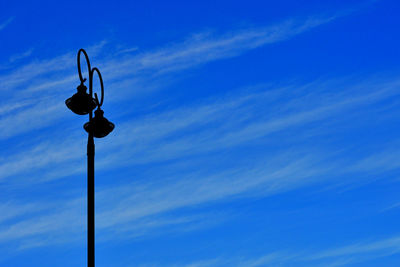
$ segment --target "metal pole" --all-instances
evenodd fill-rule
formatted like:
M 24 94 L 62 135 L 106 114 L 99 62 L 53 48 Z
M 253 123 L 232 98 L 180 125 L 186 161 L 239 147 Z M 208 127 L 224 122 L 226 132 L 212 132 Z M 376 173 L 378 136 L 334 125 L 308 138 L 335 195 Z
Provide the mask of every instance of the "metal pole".
M 95 267 L 95 179 L 94 175 L 95 169 L 94 170 L 95 150 L 94 139 L 93 110 L 89 111 L 89 124 L 84 125 L 85 130 L 88 132 L 87 155 L 87 246 L 88 254 L 87 259 L 88 267 Z M 81 53 L 83 53 L 87 62 L 89 81 L 89 97 L 88 109 L 92 103 L 93 97 L 93 76 L 96 71 L 100 81 L 101 89 L 101 95 L 100 102 L 96 93 L 94 100 L 99 111 L 102 112 L 100 108 L 103 104 L 104 92 L 104 87 L 102 77 L 100 71 L 96 68 L 91 68 L 89 57 L 84 49 L 79 49 L 77 59 L 78 72 L 82 87 L 86 80 L 83 76 L 81 71 L 80 60 Z M 114 124 L 108 121 L 108 120 L 101 116 L 102 123 L 107 125 L 99 128 L 103 128 L 103 133 L 95 135 L 97 137 L 104 137 L 110 133 L 114 128 Z M 79 101 L 87 101 L 87 95 L 79 96 L 79 89 L 77 94 L 66 100 L 67 106 L 75 113 L 82 115 L 86 114 L 87 109 L 83 109 L 84 112 L 78 109 L 72 108 L 68 105 L 69 101 L 76 95 L 81 98 L 84 98 Z
M 87 184 L 88 206 L 88 220 L 87 224 L 88 230 L 88 267 L 95 267 L 95 194 L 94 169 L 95 149 L 93 133 L 93 129 L 94 128 L 90 127 L 88 138 L 87 150 L 88 160 L 88 180 Z M 91 69 L 89 69 L 89 93 L 91 98 L 93 98 L 93 75 L 94 71 Z M 89 111 L 89 123 L 92 123 L 93 115 L 93 111 Z M 83 50 L 88 62 L 89 62 L 88 56 L 84 50 Z M 90 66 L 90 63 L 87 65 Z
M 87 152 L 88 174 L 87 189 L 88 203 L 88 214 L 87 218 L 88 232 L 88 267 L 95 267 L 95 195 L 94 172 L 94 163 L 95 151 L 94 140 L 92 131 L 90 131 L 88 137 Z M 90 122 L 92 119 L 92 112 L 90 112 Z

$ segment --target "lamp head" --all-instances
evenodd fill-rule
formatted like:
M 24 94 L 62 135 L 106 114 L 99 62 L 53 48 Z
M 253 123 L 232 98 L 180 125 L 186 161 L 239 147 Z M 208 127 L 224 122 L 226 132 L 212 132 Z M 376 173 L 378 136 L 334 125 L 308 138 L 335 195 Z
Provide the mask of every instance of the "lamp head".
M 102 111 L 99 107 L 95 112 L 95 114 L 94 118 L 90 121 L 84 124 L 84 128 L 88 133 L 92 131 L 94 137 L 99 138 L 101 138 L 107 136 L 114 129 L 115 125 L 109 121 L 103 116 L 104 114 L 103 109 Z
M 87 88 L 82 82 L 77 88 L 77 93 L 75 93 L 72 97 L 68 98 L 65 102 L 68 108 L 75 113 L 79 115 L 83 115 L 87 114 L 94 109 L 97 105 L 97 104 L 96 100 L 87 93 Z

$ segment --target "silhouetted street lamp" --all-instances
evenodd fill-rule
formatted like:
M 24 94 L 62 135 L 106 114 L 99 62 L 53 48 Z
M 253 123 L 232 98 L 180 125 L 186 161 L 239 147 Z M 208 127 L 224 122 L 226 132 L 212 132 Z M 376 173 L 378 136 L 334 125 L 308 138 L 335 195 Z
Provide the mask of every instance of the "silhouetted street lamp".
M 101 109 L 104 98 L 104 87 L 102 77 L 100 71 L 96 68 L 91 68 L 89 57 L 84 49 L 79 49 L 77 59 L 79 78 L 81 83 L 77 88 L 78 92 L 74 94 L 71 98 L 68 98 L 65 102 L 68 108 L 78 115 L 84 115 L 89 114 L 89 122 L 84 124 L 84 128 L 88 133 L 87 156 L 87 172 L 88 183 L 87 187 L 88 201 L 88 214 L 87 218 L 88 234 L 88 267 L 95 267 L 95 200 L 94 167 L 94 158 L 95 152 L 94 141 L 94 137 L 99 138 L 107 136 L 114 128 L 114 124 L 108 121 L 103 115 L 104 113 Z M 86 92 L 88 88 L 83 84 L 86 80 L 82 75 L 80 63 L 80 54 L 83 53 L 87 62 L 89 78 L 89 93 Z M 93 77 L 95 72 L 97 73 L 100 81 L 101 89 L 101 99 L 100 102 L 96 93 L 93 99 Z M 95 115 L 93 119 L 93 111 L 96 107 Z

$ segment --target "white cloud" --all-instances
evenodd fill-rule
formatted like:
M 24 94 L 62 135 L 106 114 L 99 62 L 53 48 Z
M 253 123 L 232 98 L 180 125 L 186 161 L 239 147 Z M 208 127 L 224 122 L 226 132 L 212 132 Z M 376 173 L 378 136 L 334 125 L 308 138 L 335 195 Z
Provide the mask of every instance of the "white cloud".
M 9 62 L 12 63 L 16 62 L 28 57 L 33 53 L 34 49 L 32 48 L 29 49 L 19 54 L 13 55 L 9 58 Z
M 202 64 L 218 60 L 241 55 L 247 51 L 272 43 L 288 39 L 327 22 L 331 21 L 334 17 L 327 18 L 310 18 L 302 20 L 290 20 L 273 26 L 262 28 L 245 29 L 217 36 L 209 34 L 198 34 L 180 43 L 173 44 L 150 52 L 143 52 L 130 56 L 116 56 L 122 51 L 117 51 L 107 54 L 102 61 L 96 60 L 96 66 L 101 66 L 102 75 L 107 81 L 107 86 L 120 88 L 124 84 L 122 90 L 115 90 L 112 96 L 107 101 L 115 101 L 132 97 L 131 88 L 142 80 L 151 82 L 155 75 L 164 74 L 198 66 Z M 6 108 L 10 101 L 18 102 L 33 101 L 45 95 L 46 101 L 52 103 L 63 103 L 62 99 L 74 93 L 71 89 L 77 85 L 78 79 L 75 73 L 76 55 L 72 52 L 50 59 L 44 59 L 32 61 L 7 73 L 0 75 L 1 98 L 7 99 L 7 103 L 0 103 L 0 110 Z M 0 138 L 6 138 L 12 135 L 16 135 L 54 123 L 54 119 L 62 117 L 65 113 L 58 111 L 55 116 L 53 109 L 43 109 L 43 103 L 9 114 L 1 120 L 9 126 L 7 131 L 0 134 Z M 28 121 L 30 112 L 41 113 L 43 119 L 34 124 L 27 124 L 21 129 L 16 130 L 16 124 L 21 125 L 19 121 Z M 104 53 L 106 43 L 102 42 L 97 45 L 87 48 L 93 60 L 98 55 Z M 158 84 L 154 87 L 163 87 Z
M 0 23 L 0 31 L 7 27 L 14 19 L 14 17 L 11 17 L 2 23 Z
M 187 106 L 122 122 L 110 138 L 109 145 L 98 145 L 100 154 L 112 156 L 99 158 L 98 169 L 104 169 L 121 164 L 143 164 L 178 159 L 211 151 L 218 151 L 256 141 L 274 133 L 318 121 L 325 120 L 352 109 L 372 104 L 397 94 L 398 80 L 393 80 L 387 83 L 378 84 L 378 88 L 368 87 L 362 92 L 356 90 L 353 84 L 347 85 L 346 90 L 328 96 L 317 89 L 321 84 L 315 83 L 311 94 L 299 92 L 299 88 L 307 86 L 295 84 L 286 88 L 264 89 L 264 93 L 245 94 L 192 104 Z M 274 161 L 265 162 L 261 157 L 252 167 L 238 165 L 228 170 L 190 173 L 182 171 L 179 175 L 164 177 L 150 177 L 149 182 L 140 181 L 97 191 L 98 209 L 97 216 L 99 234 L 115 234 L 120 238 L 145 236 L 154 229 L 176 225 L 190 225 L 203 222 L 204 218 L 200 216 L 167 217 L 167 213 L 178 209 L 220 201 L 229 201 L 238 197 L 265 196 L 283 192 L 319 181 L 334 166 L 335 162 L 326 163 L 327 154 L 309 156 L 301 151 L 295 153 L 289 149 L 273 152 Z M 247 29 L 218 36 L 207 34 L 196 35 L 180 43 L 149 52 L 139 52 L 114 61 L 111 56 L 96 66 L 104 66 L 104 76 L 116 85 L 120 78 L 129 80 L 114 102 L 128 94 L 132 74 L 138 75 L 138 81 L 193 67 L 217 60 L 237 56 L 257 47 L 284 40 L 332 20 L 332 18 L 289 21 L 267 28 Z M 60 103 L 60 96 L 70 90 L 71 84 L 76 77 L 68 70 L 75 68 L 75 54 L 69 53 L 52 59 L 32 62 L 1 76 L 3 93 L 12 95 L 11 99 L 23 99 L 15 104 L 5 104 L 0 107 L 0 138 L 5 139 L 55 124 L 63 115 L 63 98 Z M 20 242 L 20 249 L 78 240 L 70 237 L 82 236 L 84 199 L 72 198 L 68 203 L 62 202 L 53 210 L 30 211 L 34 214 L 20 220 L 18 216 L 28 213 L 27 206 L 22 204 L 7 216 L 0 217 L 0 243 L 15 241 Z M 22 174 L 42 170 L 40 181 L 85 171 L 84 166 L 71 170 L 70 166 L 83 156 L 81 137 L 73 136 L 60 138 L 58 133 L 54 138 L 48 136 L 26 149 L 12 153 L 2 160 L 0 167 L 0 179 L 13 176 L 19 179 L 26 179 Z M 321 253 L 318 259 L 357 253 L 369 247 L 347 247 L 340 250 Z M 270 254 L 245 262 L 245 266 L 261 266 L 274 261 L 278 254 Z M 103 44 L 91 49 L 90 55 L 102 54 Z M 394 240 L 387 248 L 380 243 L 368 248 L 373 250 L 380 246 L 386 249 L 398 241 Z M 273 104 L 284 97 L 288 97 L 285 105 Z M 212 266 L 212 262 L 197 263 L 191 266 Z M 27 84 L 32 85 L 14 94 L 14 90 Z M 37 103 L 33 101 L 38 94 L 46 95 Z M 369 167 L 378 169 L 382 167 L 383 162 Z M 58 79 L 44 82 L 50 76 Z M 301 104 L 308 100 L 308 108 Z M 16 219 L 11 223 L 2 223 L 11 219 Z M 289 94 L 290 90 L 295 90 L 297 94 Z M 41 120 L 31 120 L 32 116 Z M 123 54 L 128 51 L 116 51 Z M 0 210 L 9 208 L 0 206 Z M 128 159 L 122 162 L 121 157 Z
M 194 175 L 167 177 L 158 182 L 125 184 L 119 187 L 99 189 L 96 195 L 97 207 L 96 226 L 99 236 L 113 235 L 113 239 L 118 238 L 132 238 L 151 234 L 155 229 L 163 227 L 172 227 L 180 225 L 194 229 L 198 227 L 206 227 L 209 223 L 204 223 L 209 215 L 201 216 L 197 214 L 190 216 L 172 217 L 165 213 L 181 208 L 202 204 L 212 201 L 227 201 L 229 197 L 238 196 L 243 193 L 248 192 L 259 186 L 264 187 L 264 194 L 270 194 L 289 189 L 275 186 L 277 180 L 288 177 L 294 180 L 301 180 L 312 175 L 303 171 L 309 168 L 299 164 L 292 164 L 287 165 L 272 164 L 265 170 L 261 165 L 259 169 L 247 170 L 234 169 L 228 172 L 214 174 L 208 177 L 201 174 Z M 34 244 L 49 245 L 49 244 L 76 241 L 72 236 L 83 235 L 84 213 L 85 200 L 79 197 L 62 203 L 53 202 L 54 208 L 48 209 L 43 212 L 37 212 L 21 220 L 17 220 L 7 224 L 0 225 L 0 243 L 16 241 L 23 246 L 28 246 L 24 240 L 35 240 Z M 38 240 L 46 240 L 46 242 L 38 242 Z M 213 221 L 218 217 L 213 216 Z M 249 180 L 249 176 L 254 178 Z
M 400 253 L 400 237 L 394 237 L 370 242 L 359 242 L 357 244 L 324 250 L 304 251 L 304 249 L 299 248 L 295 251 L 278 251 L 267 253 L 258 257 L 241 256 L 240 254 L 229 257 L 221 257 L 210 259 L 199 260 L 192 263 L 176 265 L 168 265 L 171 267 L 176 266 L 217 267 L 227 266 L 240 267 L 253 267 L 276 266 L 319 266 L 323 267 L 346 266 L 350 266 L 351 264 L 363 262 Z M 247 251 L 242 251 L 242 255 Z

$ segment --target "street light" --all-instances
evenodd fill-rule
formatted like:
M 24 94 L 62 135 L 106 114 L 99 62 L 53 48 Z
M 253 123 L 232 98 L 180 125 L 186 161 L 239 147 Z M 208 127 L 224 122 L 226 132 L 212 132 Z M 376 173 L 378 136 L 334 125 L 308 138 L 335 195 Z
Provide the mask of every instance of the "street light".
M 108 121 L 103 115 L 104 113 L 101 109 L 104 98 L 104 87 L 102 77 L 100 71 L 96 68 L 91 68 L 89 57 L 84 49 L 79 49 L 77 57 L 77 62 L 79 78 L 81 83 L 77 88 L 77 92 L 72 97 L 67 99 L 65 102 L 68 108 L 78 115 L 84 115 L 89 114 L 89 122 L 84 124 L 84 128 L 88 133 L 87 156 L 87 174 L 88 214 L 87 218 L 88 236 L 88 267 L 95 267 L 95 205 L 94 162 L 95 149 L 94 144 L 94 137 L 99 138 L 107 136 L 114 128 L 114 124 Z M 87 88 L 84 84 L 87 78 L 83 78 L 81 70 L 80 59 L 81 53 L 83 53 L 87 63 L 89 78 L 89 93 L 86 92 Z M 95 72 L 96 72 L 100 81 L 101 89 L 101 99 L 100 102 L 96 93 L 93 99 L 93 77 Z M 95 115 L 93 118 L 93 111 L 96 107 Z

